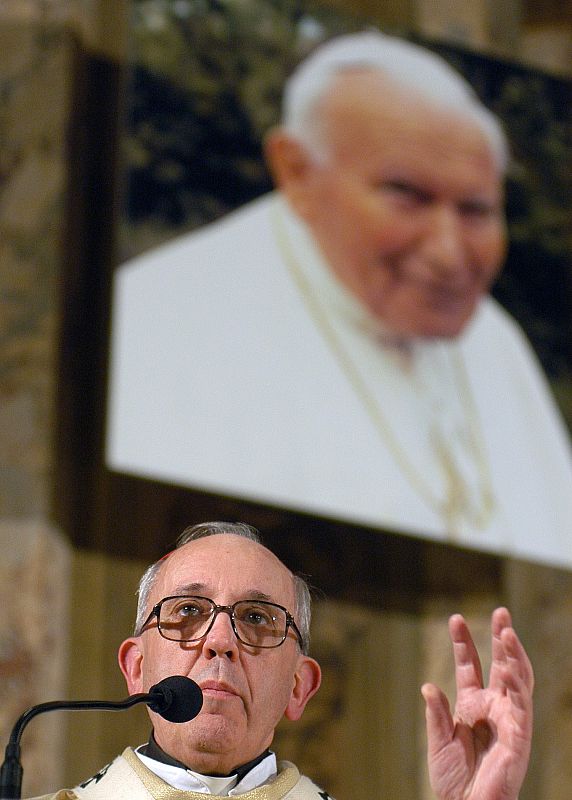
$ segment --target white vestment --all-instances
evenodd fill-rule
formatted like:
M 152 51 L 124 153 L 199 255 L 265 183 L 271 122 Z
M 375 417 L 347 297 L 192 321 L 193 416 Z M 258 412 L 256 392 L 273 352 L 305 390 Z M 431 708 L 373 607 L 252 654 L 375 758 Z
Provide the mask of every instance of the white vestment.
M 572 458 L 569 440 L 545 379 L 520 328 L 491 297 L 483 299 L 473 319 L 458 340 L 403 343 L 393 341 L 331 274 L 306 229 L 275 192 L 216 222 L 119 267 L 114 288 L 107 461 L 114 470 L 357 523 L 549 563 L 572 565 Z
M 205 795 L 203 792 L 187 791 L 171 786 L 146 767 L 135 754 L 131 748 L 126 748 L 122 754 L 91 778 L 72 789 L 63 789 L 58 792 L 31 799 L 32 800 L 204 800 L 208 797 L 221 796 L 216 794 Z M 278 774 L 271 780 L 238 796 L 246 800 L 334 800 L 328 793 L 322 790 L 307 777 L 301 775 L 295 765 L 283 760 L 278 766 Z

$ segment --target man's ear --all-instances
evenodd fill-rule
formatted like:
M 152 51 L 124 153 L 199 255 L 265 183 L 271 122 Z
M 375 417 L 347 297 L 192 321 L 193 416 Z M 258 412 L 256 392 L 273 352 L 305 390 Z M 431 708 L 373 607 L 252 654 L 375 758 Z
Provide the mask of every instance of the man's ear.
M 278 127 L 271 130 L 265 137 L 264 146 L 266 161 L 271 173 L 274 183 L 283 193 L 300 216 L 304 217 L 304 211 L 308 191 L 311 187 L 311 181 L 315 167 L 315 162 L 305 146 L 282 128 Z
M 301 717 L 307 703 L 310 699 L 319 689 L 321 682 L 321 670 L 319 664 L 313 659 L 307 656 L 300 656 L 294 679 L 295 681 L 289 703 L 285 711 L 285 717 L 290 720 L 295 721 Z
M 140 640 L 136 637 L 131 637 L 122 642 L 118 651 L 118 662 L 127 684 L 128 690 L 130 695 L 144 691 L 142 683 L 143 679 L 142 672 L 143 653 L 140 648 Z

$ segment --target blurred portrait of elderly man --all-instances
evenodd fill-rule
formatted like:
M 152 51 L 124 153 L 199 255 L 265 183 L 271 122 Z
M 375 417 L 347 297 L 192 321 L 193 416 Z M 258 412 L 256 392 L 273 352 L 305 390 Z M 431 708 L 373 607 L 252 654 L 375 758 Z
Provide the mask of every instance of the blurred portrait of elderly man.
M 571 563 L 572 461 L 568 436 L 542 372 L 519 326 L 487 293 L 503 265 L 507 241 L 503 187 L 510 150 L 500 125 L 458 73 L 426 49 L 373 31 L 334 38 L 316 49 L 294 72 L 285 86 L 282 123 L 268 133 L 264 147 L 276 190 L 215 222 L 120 266 L 115 282 L 107 462 L 115 470 L 381 528 L 552 563 Z

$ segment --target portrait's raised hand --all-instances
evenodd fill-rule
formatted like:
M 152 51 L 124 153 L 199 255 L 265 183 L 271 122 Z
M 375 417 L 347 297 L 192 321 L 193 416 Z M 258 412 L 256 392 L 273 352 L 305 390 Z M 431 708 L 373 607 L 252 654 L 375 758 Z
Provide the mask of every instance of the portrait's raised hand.
M 464 618 L 457 613 L 449 619 L 449 631 L 454 653 L 457 698 L 453 714 L 445 695 L 436 685 L 428 683 L 421 688 L 426 704 L 429 776 L 432 788 L 439 800 L 516 800 L 527 770 L 532 736 L 532 696 L 534 680 L 532 667 L 525 651 L 513 628 L 510 614 L 506 608 L 497 608 L 492 615 L 492 659 L 488 685 L 484 685 L 480 659 Z

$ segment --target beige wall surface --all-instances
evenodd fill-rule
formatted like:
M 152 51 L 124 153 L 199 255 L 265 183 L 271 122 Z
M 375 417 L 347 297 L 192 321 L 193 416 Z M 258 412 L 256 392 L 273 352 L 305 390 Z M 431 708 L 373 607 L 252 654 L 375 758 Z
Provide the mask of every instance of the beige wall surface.
M 4 610 L 0 617 L 0 737 L 5 744 L 13 726 L 23 709 L 41 702 L 61 698 L 66 690 L 68 646 L 69 580 L 69 549 L 58 532 L 42 523 L 13 519 L 0 521 L 0 549 L 3 555 L 0 565 L 0 607 Z M 22 739 L 22 762 L 24 770 L 26 793 L 38 793 L 47 785 L 56 785 L 66 777 L 61 756 L 65 746 L 64 729 L 62 719 L 53 714 L 43 716 L 25 729 Z
M 69 115 L 70 35 L 56 18 L 39 20 L 37 2 L 0 3 L 0 85 L 3 97 L 0 118 L 0 351 L 0 548 L 3 554 L 0 566 L 0 603 L 3 611 L 0 623 L 0 738 L 4 744 L 19 714 L 30 705 L 60 697 L 66 690 L 68 642 L 69 574 L 70 547 L 59 530 L 48 520 L 53 468 L 52 438 L 55 402 L 59 295 L 60 243 L 65 224 L 64 193 L 66 170 L 65 136 Z M 23 735 L 23 760 L 27 790 L 36 793 L 48 783 L 57 783 L 65 777 L 62 755 L 65 743 L 61 719 L 40 719 Z

